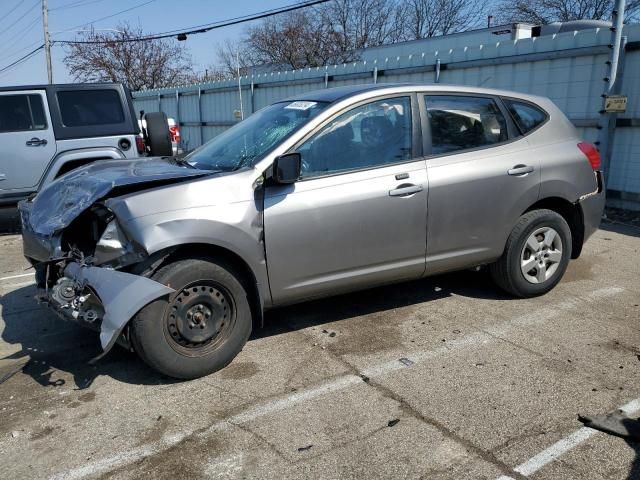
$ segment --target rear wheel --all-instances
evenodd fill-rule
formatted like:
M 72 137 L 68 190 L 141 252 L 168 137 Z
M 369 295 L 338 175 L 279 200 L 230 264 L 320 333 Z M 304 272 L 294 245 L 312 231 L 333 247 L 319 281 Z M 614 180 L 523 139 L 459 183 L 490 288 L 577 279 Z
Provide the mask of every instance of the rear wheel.
M 251 332 L 252 323 L 251 312 L 245 289 L 232 266 L 206 258 L 193 258 L 173 262 L 163 267 L 151 278 L 176 290 L 167 301 L 159 300 L 146 306 L 132 321 L 131 330 L 134 348 L 143 360 L 153 368 L 169 376 L 186 379 L 201 377 L 223 368 L 241 351 Z
M 542 209 L 529 212 L 521 217 L 509 236 L 504 253 L 498 261 L 490 266 L 491 275 L 498 286 L 509 293 L 519 297 L 530 297 L 544 294 L 551 290 L 560 281 L 566 270 L 571 254 L 572 241 L 570 228 L 562 216 L 551 210 Z

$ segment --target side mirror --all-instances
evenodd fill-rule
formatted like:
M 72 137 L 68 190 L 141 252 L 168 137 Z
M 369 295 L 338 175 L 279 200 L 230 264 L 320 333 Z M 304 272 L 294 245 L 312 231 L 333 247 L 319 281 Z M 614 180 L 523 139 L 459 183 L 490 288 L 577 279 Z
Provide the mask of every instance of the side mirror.
M 285 154 L 275 158 L 273 165 L 273 178 L 277 184 L 288 184 L 295 183 L 300 178 L 302 161 L 300 153 L 295 152 L 293 153 Z

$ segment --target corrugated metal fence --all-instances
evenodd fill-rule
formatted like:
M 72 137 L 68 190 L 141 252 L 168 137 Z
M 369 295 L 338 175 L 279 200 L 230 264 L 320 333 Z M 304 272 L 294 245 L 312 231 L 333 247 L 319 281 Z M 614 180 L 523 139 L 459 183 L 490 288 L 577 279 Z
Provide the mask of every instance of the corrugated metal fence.
M 246 116 L 269 104 L 292 95 L 312 90 L 352 84 L 400 82 L 445 83 L 500 88 L 546 96 L 552 99 L 576 125 L 587 140 L 596 141 L 610 46 L 611 32 L 607 29 L 592 29 L 555 35 L 409 54 L 341 65 L 253 75 L 242 77 L 242 109 Z M 211 139 L 239 121 L 235 113 L 240 110 L 238 82 L 234 80 L 164 89 L 134 92 L 136 110 L 163 111 L 180 123 L 184 149 L 192 149 Z M 625 26 L 627 46 L 624 56 L 621 91 L 629 97 L 627 112 L 618 116 L 608 183 L 611 199 L 640 205 L 640 25 Z

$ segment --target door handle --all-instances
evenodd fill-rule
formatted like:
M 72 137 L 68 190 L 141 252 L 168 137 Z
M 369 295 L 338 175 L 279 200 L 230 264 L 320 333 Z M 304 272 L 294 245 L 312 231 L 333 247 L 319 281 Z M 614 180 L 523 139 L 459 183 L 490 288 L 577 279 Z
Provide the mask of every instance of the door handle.
M 516 165 L 512 168 L 513 169 L 508 170 L 508 175 L 513 176 L 523 176 L 534 171 L 534 167 L 526 165 L 520 164 Z
M 44 146 L 48 143 L 46 139 L 40 139 L 36 137 L 34 137 L 26 142 L 27 147 L 28 146 Z
M 0 174 L 0 181 L 6 180 L 6 175 L 4 174 Z
M 419 192 L 423 190 L 423 187 L 419 185 L 403 185 L 393 190 L 389 190 L 389 196 L 395 197 L 396 196 L 406 196 L 414 194 Z

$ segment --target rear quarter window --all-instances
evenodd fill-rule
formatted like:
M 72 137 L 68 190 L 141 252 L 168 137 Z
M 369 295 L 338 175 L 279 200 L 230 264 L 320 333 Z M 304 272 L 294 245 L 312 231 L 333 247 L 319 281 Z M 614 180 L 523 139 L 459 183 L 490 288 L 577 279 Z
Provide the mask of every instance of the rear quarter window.
M 508 109 L 522 134 L 525 135 L 532 131 L 545 122 L 547 118 L 547 114 L 542 109 L 531 104 L 508 99 L 504 99 L 504 104 Z
M 63 126 L 68 127 L 84 127 L 88 126 L 122 124 L 125 120 L 125 117 L 120 96 L 116 90 L 97 90 L 60 91 L 56 94 Z

